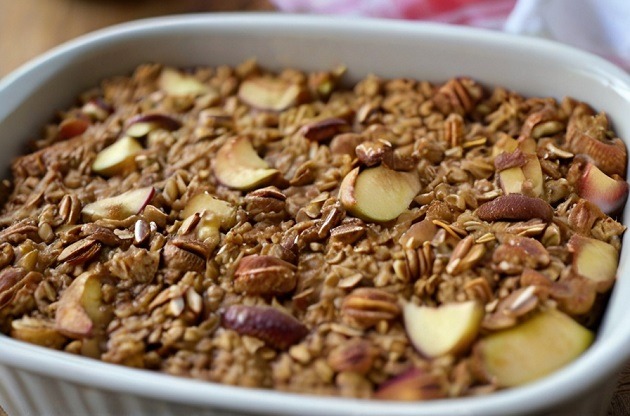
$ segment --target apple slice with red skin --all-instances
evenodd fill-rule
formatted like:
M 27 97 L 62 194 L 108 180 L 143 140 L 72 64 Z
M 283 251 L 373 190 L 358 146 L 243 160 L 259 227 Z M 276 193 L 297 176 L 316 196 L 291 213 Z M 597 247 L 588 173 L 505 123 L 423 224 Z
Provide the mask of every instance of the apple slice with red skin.
M 625 203 L 628 197 L 629 187 L 628 183 L 620 177 L 613 177 L 609 176 L 602 171 L 593 163 L 587 162 L 582 174 L 576 183 L 578 196 L 584 198 L 595 204 L 606 214 L 612 214 L 618 211 Z
M 60 332 L 72 338 L 80 338 L 93 336 L 98 328 L 104 328 L 109 318 L 109 312 L 102 302 L 102 292 L 101 288 L 102 284 L 98 275 L 90 271 L 83 273 L 74 279 L 70 285 L 62 293 L 58 302 L 55 317 L 55 328 Z

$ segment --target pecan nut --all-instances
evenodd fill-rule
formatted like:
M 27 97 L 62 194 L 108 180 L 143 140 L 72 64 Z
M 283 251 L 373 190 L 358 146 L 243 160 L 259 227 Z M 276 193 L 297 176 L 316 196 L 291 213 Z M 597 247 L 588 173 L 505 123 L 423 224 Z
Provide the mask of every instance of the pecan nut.
M 344 298 L 341 307 L 341 312 L 344 319 L 349 323 L 357 325 L 361 327 L 370 327 L 375 325 L 382 321 L 389 321 L 398 317 L 401 313 L 401 309 L 396 295 L 390 293 L 382 289 L 365 287 L 356 289 Z
M 57 259 L 60 262 L 64 262 L 73 265 L 84 263 L 90 260 L 98 254 L 101 248 L 101 243 L 92 238 L 86 238 L 71 244 L 62 250 Z
M 282 294 L 290 292 L 295 288 L 297 280 L 295 273 L 296 267 L 292 264 L 273 256 L 261 255 L 250 255 L 242 258 L 234 274 L 234 290 L 239 293 L 244 293 L 256 295 L 273 295 Z
M 371 368 L 378 354 L 377 349 L 367 340 L 357 338 L 348 342 L 341 344 L 332 350 L 328 356 L 327 361 L 331 368 L 337 372 L 350 371 L 365 375 Z
M 162 249 L 162 255 L 165 266 L 172 269 L 182 271 L 192 271 L 203 272 L 205 269 L 205 260 L 197 254 L 191 251 L 181 248 L 173 242 L 169 240 Z
M 286 350 L 292 345 L 297 343 L 308 334 L 308 328 L 294 317 L 275 308 L 270 306 L 260 306 L 230 305 L 222 315 L 222 325 L 227 328 L 233 330 L 242 335 L 246 335 L 256 337 L 266 342 L 271 347 L 282 350 Z
M 554 211 L 552 207 L 546 202 L 539 198 L 531 197 L 520 194 L 507 194 L 509 195 L 500 196 L 492 200 L 481 205 L 476 211 L 477 216 L 482 220 L 487 221 L 509 220 L 526 221 L 535 218 L 539 218 L 549 223 L 553 217 Z

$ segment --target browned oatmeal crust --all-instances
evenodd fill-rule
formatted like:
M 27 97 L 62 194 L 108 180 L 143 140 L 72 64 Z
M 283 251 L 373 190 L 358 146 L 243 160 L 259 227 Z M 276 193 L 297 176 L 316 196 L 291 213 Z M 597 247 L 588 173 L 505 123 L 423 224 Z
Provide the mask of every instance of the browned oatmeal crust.
M 623 226 L 617 217 L 627 197 L 625 145 L 611 130 L 606 116 L 573 99 L 527 98 L 501 87 L 488 87 L 463 76 L 440 84 L 410 79 L 383 79 L 371 74 L 349 88 L 343 86 L 344 68 L 308 73 L 289 68 L 275 74 L 250 61 L 235 67 L 201 67 L 185 71 L 156 64 L 141 65 L 132 75 L 112 78 L 86 93 L 35 141 L 32 153 L 16 158 L 11 167 L 10 194 L 0 214 L 0 329 L 18 339 L 119 364 L 222 383 L 304 393 L 380 399 L 416 400 L 485 394 L 507 385 L 484 369 L 479 344 L 489 335 L 515 327 L 543 311 L 557 310 L 594 331 L 614 279 Z M 421 352 L 404 320 L 410 306 L 432 307 L 472 301 L 480 319 L 469 340 L 442 353 Z M 610 257 L 613 268 L 594 278 L 585 259 L 592 246 Z

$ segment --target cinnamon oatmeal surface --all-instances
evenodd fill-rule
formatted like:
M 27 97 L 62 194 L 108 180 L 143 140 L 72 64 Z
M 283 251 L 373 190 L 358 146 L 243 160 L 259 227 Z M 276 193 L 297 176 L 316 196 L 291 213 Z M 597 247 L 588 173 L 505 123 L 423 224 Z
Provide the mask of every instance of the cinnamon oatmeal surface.
M 623 226 L 617 216 L 627 197 L 625 145 L 612 132 L 607 116 L 574 99 L 528 98 L 501 87 L 483 86 L 466 76 L 437 83 L 410 79 L 383 79 L 370 74 L 348 89 L 342 81 L 345 68 L 309 73 L 290 68 L 274 74 L 249 60 L 236 67 L 206 67 L 184 70 L 156 64 L 141 65 L 129 76 L 114 77 L 80 96 L 76 106 L 61 112 L 34 143 L 33 151 L 14 160 L 0 219 L 0 329 L 18 339 L 114 363 L 227 384 L 313 394 L 401 400 L 418 400 L 483 394 L 529 381 L 569 362 L 589 345 L 615 278 Z M 576 347 L 572 355 L 559 357 L 537 376 L 493 368 L 494 343 L 546 319 Z M 463 306 L 461 316 L 452 305 Z

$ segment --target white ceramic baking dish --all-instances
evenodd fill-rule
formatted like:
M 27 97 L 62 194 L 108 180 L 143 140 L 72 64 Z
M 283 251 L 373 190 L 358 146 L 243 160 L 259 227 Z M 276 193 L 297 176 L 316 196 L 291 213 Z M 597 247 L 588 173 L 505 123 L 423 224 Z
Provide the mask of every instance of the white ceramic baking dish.
M 79 92 L 97 84 L 104 77 L 127 73 L 140 63 L 152 61 L 181 66 L 235 64 L 253 56 L 272 70 L 292 65 L 306 70 L 327 69 L 342 63 L 350 68 L 349 77 L 355 80 L 369 72 L 388 77 L 406 76 L 437 81 L 464 74 L 490 85 L 502 85 L 527 95 L 562 97 L 568 95 L 580 99 L 609 114 L 620 137 L 630 139 L 630 77 L 624 71 L 592 55 L 550 42 L 464 28 L 408 22 L 251 14 L 220 14 L 168 17 L 129 23 L 99 31 L 65 44 L 28 63 L 0 81 L 0 166 L 8 166 L 12 157 L 22 150 L 24 141 L 37 135 L 56 109 L 68 107 Z M 399 403 L 307 396 L 218 385 L 116 366 L 0 337 L 0 405 L 11 415 L 194 415 L 259 414 L 282 415 L 380 415 L 449 416 L 460 415 L 495 416 L 518 415 L 605 415 L 618 374 L 630 354 L 630 311 L 626 299 L 630 298 L 629 243 L 626 235 L 616 286 L 597 340 L 587 352 L 569 366 L 535 383 L 482 397 L 441 400 L 419 403 Z

